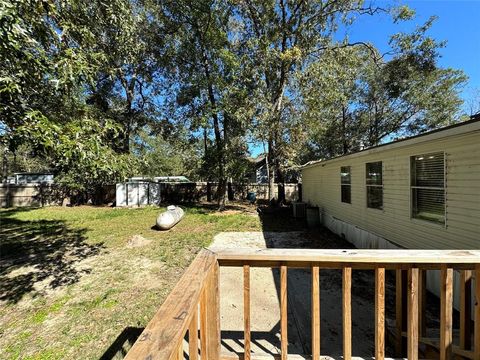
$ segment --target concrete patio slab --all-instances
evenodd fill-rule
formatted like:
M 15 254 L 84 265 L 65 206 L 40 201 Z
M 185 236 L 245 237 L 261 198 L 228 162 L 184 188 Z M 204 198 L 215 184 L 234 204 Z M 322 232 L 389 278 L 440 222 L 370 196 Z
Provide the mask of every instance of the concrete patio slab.
M 278 269 L 252 268 L 250 276 L 251 280 L 251 323 L 252 353 L 260 355 L 278 355 L 280 351 L 280 307 L 279 294 L 280 275 Z M 311 274 L 309 269 L 289 269 L 287 278 L 288 298 L 288 324 L 289 354 L 311 354 L 311 297 Z M 243 353 L 243 272 L 241 268 L 223 267 L 220 271 L 220 303 L 222 338 L 222 352 Z M 342 312 L 341 307 L 342 279 L 340 270 L 321 270 L 320 282 L 321 314 L 321 353 L 336 357 L 342 356 Z M 371 358 L 374 352 L 374 300 L 372 292 L 374 286 L 372 274 L 365 271 L 355 271 L 352 292 L 352 311 L 353 355 Z M 230 232 L 217 234 L 210 248 L 214 250 L 219 247 L 252 248 L 309 248 L 311 244 L 310 237 L 301 232 L 252 232 L 240 233 Z M 370 291 L 363 291 L 367 287 Z M 333 248 L 336 244 L 330 244 Z

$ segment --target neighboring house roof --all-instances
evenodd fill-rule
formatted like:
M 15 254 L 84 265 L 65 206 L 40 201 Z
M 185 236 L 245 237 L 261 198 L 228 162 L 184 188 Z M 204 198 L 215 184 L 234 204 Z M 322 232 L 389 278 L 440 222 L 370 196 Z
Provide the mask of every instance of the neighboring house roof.
M 248 160 L 249 161 L 253 163 L 257 164 L 266 160 L 266 154 L 260 154 L 256 157 L 249 157 Z
M 445 127 L 437 129 L 414 136 L 367 148 L 363 150 L 356 152 L 335 157 L 327 159 L 316 160 L 308 162 L 300 167 L 302 169 L 308 168 L 326 162 L 346 158 L 350 158 L 367 154 L 375 153 L 381 151 L 389 149 L 407 146 L 423 142 L 466 133 L 476 131 L 480 131 L 480 113 L 470 117 L 470 120 L 458 123 Z

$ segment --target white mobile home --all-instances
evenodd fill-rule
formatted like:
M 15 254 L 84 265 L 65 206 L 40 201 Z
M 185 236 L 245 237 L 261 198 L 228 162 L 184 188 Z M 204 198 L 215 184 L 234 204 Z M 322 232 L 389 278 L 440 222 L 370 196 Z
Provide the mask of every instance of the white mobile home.
M 472 120 L 410 138 L 386 144 L 329 160 L 307 163 L 302 170 L 303 192 L 304 201 L 319 207 L 323 225 L 360 247 L 366 248 L 457 249 L 480 249 L 480 121 Z
M 308 163 L 302 168 L 303 198 L 305 202 L 319 207 L 322 224 L 360 248 L 452 249 L 480 249 L 480 120 L 472 120 L 410 138 L 371 148 L 355 153 L 327 160 Z M 427 271 L 427 288 L 438 296 L 440 280 L 438 271 Z M 459 299 L 459 274 L 456 272 L 454 305 L 458 309 Z

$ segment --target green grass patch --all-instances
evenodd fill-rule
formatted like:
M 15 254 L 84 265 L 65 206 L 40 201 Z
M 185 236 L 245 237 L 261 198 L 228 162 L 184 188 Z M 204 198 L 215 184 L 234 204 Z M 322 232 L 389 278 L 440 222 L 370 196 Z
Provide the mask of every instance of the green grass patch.
M 227 231 L 285 230 L 287 222 L 293 231 L 292 222 L 280 217 L 260 218 L 254 208 L 230 210 L 226 213 L 217 213 L 214 207 L 195 206 L 186 207 L 186 217 L 170 231 L 162 232 L 154 229 L 155 219 L 163 209 L 152 207 L 136 209 L 120 209 L 82 206 L 78 207 L 49 207 L 37 209 L 0 210 L 0 252 L 6 265 L 0 268 L 0 281 L 2 288 L 0 295 L 0 359 L 57 359 L 61 358 L 98 359 L 125 329 L 142 327 L 146 325 L 200 248 L 209 245 L 217 233 Z M 127 245 L 134 235 L 149 240 L 147 245 L 136 247 Z

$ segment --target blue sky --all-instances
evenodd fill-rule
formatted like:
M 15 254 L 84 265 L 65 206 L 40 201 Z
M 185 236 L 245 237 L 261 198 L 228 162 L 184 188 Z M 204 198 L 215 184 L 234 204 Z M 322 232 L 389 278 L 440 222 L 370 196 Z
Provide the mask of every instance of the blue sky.
M 462 69 L 469 78 L 468 82 L 461 95 L 465 101 L 472 99 L 475 90 L 480 91 L 480 0 L 373 0 L 374 5 L 385 7 L 393 5 L 407 5 L 416 11 L 415 17 L 409 21 L 394 24 L 390 15 L 361 16 L 346 31 L 349 37 L 350 42 L 363 41 L 372 43 L 383 52 L 390 50 L 388 42 L 391 35 L 400 32 L 410 32 L 434 15 L 439 17 L 427 34 L 438 40 L 447 41 L 446 47 L 440 50 L 439 66 L 447 68 Z M 250 149 L 254 157 L 263 151 L 263 147 L 256 144 L 251 144 Z M 464 111 L 469 113 L 468 105 L 464 105 Z M 343 31 L 339 35 L 339 39 L 343 38 Z
M 397 4 L 407 5 L 416 11 L 416 17 L 410 21 L 394 24 L 389 16 L 385 15 L 369 16 L 360 17 L 347 31 L 351 42 L 360 41 L 369 41 L 385 52 L 389 50 L 388 41 L 390 35 L 402 31 L 410 32 L 418 25 L 423 24 L 432 14 L 439 17 L 427 34 L 438 40 L 446 40 L 448 45 L 440 51 L 441 57 L 438 64 L 442 67 L 449 67 L 463 70 L 470 79 L 462 94 L 465 101 L 471 99 L 475 89 L 480 89 L 480 0 L 398 0 Z M 385 0 L 377 0 L 373 2 L 379 6 L 387 6 L 393 2 Z

